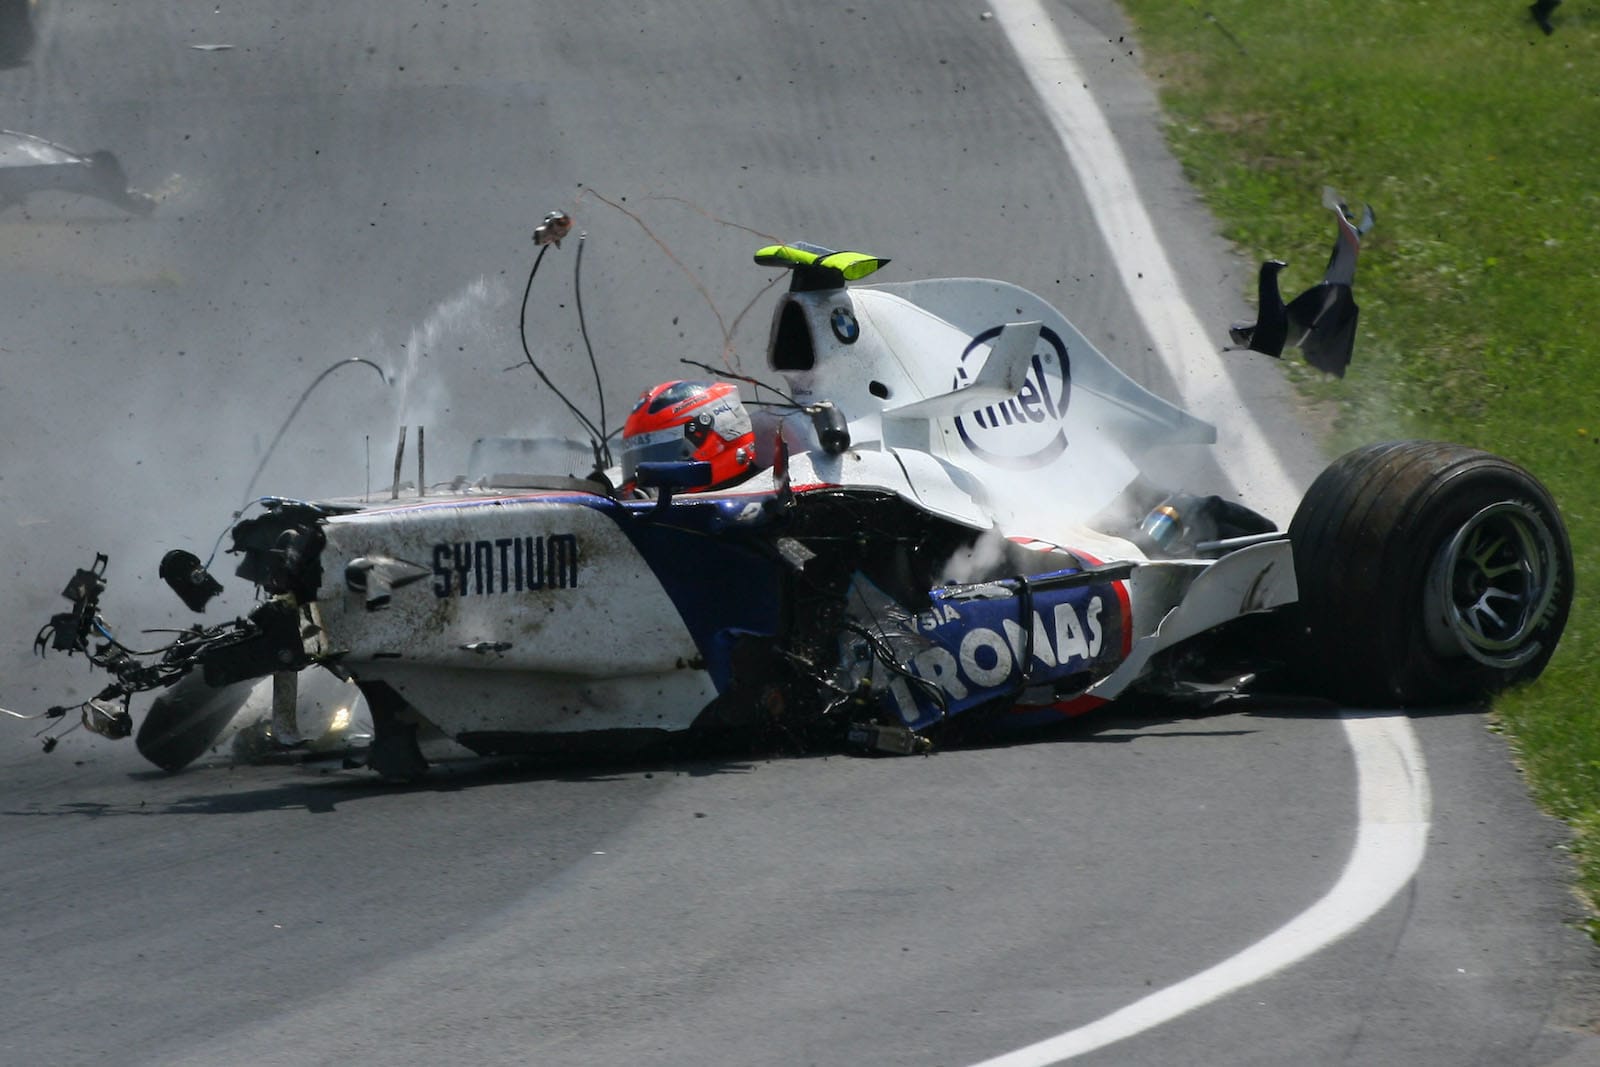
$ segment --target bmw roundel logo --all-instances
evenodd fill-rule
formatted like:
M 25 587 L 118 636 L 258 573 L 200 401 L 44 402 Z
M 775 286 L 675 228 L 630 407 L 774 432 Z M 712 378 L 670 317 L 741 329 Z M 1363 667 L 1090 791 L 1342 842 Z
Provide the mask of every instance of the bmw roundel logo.
M 858 338 L 860 334 L 860 328 L 852 310 L 848 307 L 840 306 L 832 309 L 830 323 L 833 333 L 842 343 L 853 344 Z

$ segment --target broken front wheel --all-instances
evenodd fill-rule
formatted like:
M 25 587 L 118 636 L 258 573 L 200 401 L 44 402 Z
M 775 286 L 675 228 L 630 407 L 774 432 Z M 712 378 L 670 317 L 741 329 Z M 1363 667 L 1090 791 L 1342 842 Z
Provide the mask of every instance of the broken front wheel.
M 1305 660 L 1318 690 L 1358 705 L 1426 705 L 1478 699 L 1538 675 L 1549 660 L 1565 625 L 1573 593 L 1573 565 L 1569 540 L 1557 508 L 1545 488 L 1526 470 L 1500 457 L 1458 445 L 1411 441 L 1368 446 L 1346 454 L 1328 467 L 1307 492 L 1290 526 L 1307 640 Z

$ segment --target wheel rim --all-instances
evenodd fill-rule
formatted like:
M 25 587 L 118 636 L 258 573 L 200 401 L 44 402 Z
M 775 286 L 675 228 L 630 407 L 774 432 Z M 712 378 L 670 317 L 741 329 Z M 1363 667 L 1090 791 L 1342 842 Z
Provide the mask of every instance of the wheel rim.
M 1429 644 L 1441 655 L 1466 655 L 1491 667 L 1504 669 L 1518 667 L 1538 654 L 1542 643 L 1536 639 L 1561 577 L 1557 572 L 1555 539 L 1548 523 L 1532 506 L 1518 501 L 1501 501 L 1484 508 L 1467 520 L 1438 554 L 1431 567 L 1424 597 Z

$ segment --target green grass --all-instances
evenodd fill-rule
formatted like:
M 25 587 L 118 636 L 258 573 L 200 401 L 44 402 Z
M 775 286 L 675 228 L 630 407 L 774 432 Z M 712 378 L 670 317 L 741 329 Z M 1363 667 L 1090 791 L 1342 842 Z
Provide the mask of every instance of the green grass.
M 1331 184 L 1355 206 L 1372 203 L 1379 223 L 1364 242 L 1355 286 L 1361 317 L 1354 364 L 1343 382 L 1295 371 L 1309 398 L 1334 412 L 1331 453 L 1367 441 L 1405 436 L 1444 438 L 1496 451 L 1526 465 L 1546 482 L 1562 508 L 1574 545 L 1578 594 L 1563 643 L 1541 680 L 1496 702 L 1494 721 L 1508 733 L 1539 803 L 1574 826 L 1582 893 L 1600 904 L 1600 716 L 1591 705 L 1600 687 L 1600 598 L 1584 595 L 1600 587 L 1600 364 L 1600 109 L 1600 3 L 1573 0 L 1557 10 L 1554 36 L 1537 30 L 1522 0 L 1368 0 L 1333 4 L 1302 0 L 1124 0 L 1139 30 L 1145 67 L 1162 94 L 1175 151 L 1234 243 L 1251 259 L 1287 258 L 1281 288 L 1290 296 L 1319 279 L 1335 232 L 1319 191 Z

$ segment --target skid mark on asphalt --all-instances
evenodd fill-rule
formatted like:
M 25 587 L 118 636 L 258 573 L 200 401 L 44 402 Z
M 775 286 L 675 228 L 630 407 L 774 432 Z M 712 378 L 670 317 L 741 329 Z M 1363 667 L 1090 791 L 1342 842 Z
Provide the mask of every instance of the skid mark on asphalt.
M 1118 144 L 1062 37 L 1037 0 L 995 0 L 993 6 L 1074 168 L 1130 298 L 1188 408 L 1219 425 L 1218 449 L 1228 458 L 1242 495 L 1277 510 L 1292 511 L 1300 492 L 1237 389 L 1184 294 Z M 1359 811 L 1356 843 L 1340 877 L 1321 899 L 1285 925 L 1221 963 L 1088 1024 L 987 1061 L 976 1067 L 1043 1067 L 1117 1042 L 1183 1015 L 1294 964 L 1353 931 L 1382 909 L 1416 874 L 1426 847 L 1430 800 L 1424 762 L 1416 736 L 1404 715 L 1346 713 L 1342 723 L 1355 760 Z

